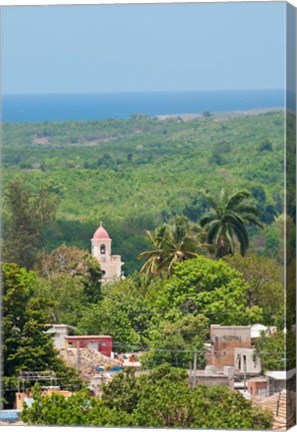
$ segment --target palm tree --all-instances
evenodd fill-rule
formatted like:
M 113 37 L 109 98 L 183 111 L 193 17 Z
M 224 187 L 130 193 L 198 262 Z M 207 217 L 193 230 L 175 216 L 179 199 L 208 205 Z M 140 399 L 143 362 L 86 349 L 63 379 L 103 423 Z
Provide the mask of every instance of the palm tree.
M 214 212 L 201 219 L 200 225 L 206 228 L 208 233 L 208 242 L 214 245 L 216 249 L 216 257 L 219 258 L 229 254 L 233 255 L 235 248 L 235 239 L 237 239 L 240 245 L 240 252 L 243 257 L 246 253 L 249 245 L 248 231 L 247 233 L 246 224 L 252 224 L 262 228 L 263 227 L 258 218 L 259 212 L 255 206 L 247 200 L 252 196 L 248 191 L 244 190 L 237 191 L 230 195 L 227 194 L 224 188 L 220 192 L 219 202 L 215 201 L 212 197 L 207 196 L 207 199 Z
M 143 252 L 137 256 L 138 259 L 146 258 L 147 259 L 141 270 L 148 275 L 155 275 L 164 271 L 167 272 L 168 278 L 172 275 L 174 264 L 197 256 L 199 248 L 207 246 L 201 243 L 202 237 L 201 228 L 193 226 L 185 216 L 177 216 L 174 221 L 173 225 L 166 224 L 161 227 L 156 229 L 154 233 L 148 231 L 147 235 L 152 246 L 152 250 Z
M 155 275 L 159 272 L 161 264 L 164 259 L 164 244 L 166 243 L 167 231 L 167 225 L 164 224 L 163 226 L 157 228 L 154 232 L 146 231 L 147 236 L 151 245 L 151 250 L 140 253 L 137 257 L 138 260 L 145 258 L 147 259 L 143 266 L 140 270 L 148 275 Z

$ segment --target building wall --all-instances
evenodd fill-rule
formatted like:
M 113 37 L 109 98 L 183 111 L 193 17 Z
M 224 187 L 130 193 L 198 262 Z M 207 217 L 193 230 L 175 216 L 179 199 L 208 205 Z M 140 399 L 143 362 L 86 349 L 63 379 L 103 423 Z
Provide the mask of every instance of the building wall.
M 235 348 L 234 351 L 234 361 L 235 371 L 240 373 L 244 373 L 245 372 L 248 374 L 260 374 L 261 372 L 261 363 L 259 358 L 258 357 L 255 361 L 254 358 L 254 354 L 255 350 L 251 348 L 243 348 L 239 347 L 241 348 Z M 244 358 L 246 362 L 246 370 L 244 370 Z
M 69 334 L 69 329 L 66 325 L 62 327 L 60 324 L 57 328 L 54 324 L 47 332 L 47 333 L 54 334 L 54 340 L 53 338 L 55 348 L 56 348 L 59 350 L 64 348 L 65 346 L 65 336 L 66 338 Z
M 268 395 L 268 383 L 267 379 L 264 379 L 264 378 L 260 380 L 255 379 L 251 379 L 247 381 L 247 389 L 249 393 L 250 393 L 252 397 L 256 396 L 267 397 Z
M 272 378 L 269 377 L 268 380 L 268 384 L 269 394 L 270 396 L 281 391 L 286 389 L 287 387 L 287 381 L 285 380 L 276 380 Z
M 283 390 L 296 392 L 296 369 L 275 371 L 270 371 L 264 372 L 268 380 L 269 391 L 269 395 L 280 392 Z
M 49 388 L 42 394 L 45 396 L 51 396 L 53 394 L 59 394 L 67 398 L 73 395 L 75 393 L 66 390 L 62 390 L 55 388 Z
M 79 347 L 81 348 L 85 348 L 94 349 L 106 356 L 111 358 L 112 346 L 112 337 L 110 336 L 99 338 L 79 338 L 79 336 L 75 336 L 77 337 L 70 338 L 66 338 L 66 341 L 69 347 L 73 348 L 77 348 L 78 341 L 79 343 Z
M 17 410 L 21 410 L 23 409 L 24 401 L 29 407 L 32 405 L 33 401 L 32 393 L 30 391 L 28 392 L 17 392 L 16 395 L 16 404 L 15 402 L 16 408 Z
M 107 258 L 111 256 L 111 239 L 105 239 L 101 240 L 93 239 L 91 240 L 92 244 L 92 255 L 98 259 L 99 260 L 105 258 Z M 101 254 L 101 245 L 104 245 L 105 247 L 105 254 Z
M 209 387 L 213 386 L 224 385 L 230 387 L 232 390 L 234 387 L 234 380 L 223 375 L 196 375 L 195 386 L 202 385 L 209 386 Z M 192 376 L 190 380 L 193 386 L 194 379 Z
M 16 395 L 16 409 L 18 410 L 22 410 L 24 406 L 24 403 L 26 403 L 28 407 L 31 407 L 33 402 L 34 402 L 33 396 L 31 391 L 26 391 L 24 392 L 17 392 Z M 53 394 L 60 394 L 67 398 L 73 395 L 73 393 L 68 391 L 64 391 L 59 388 L 49 388 L 42 392 L 43 397 L 44 396 L 50 396 Z
M 107 261 L 99 261 L 101 269 L 105 272 L 102 279 L 112 280 L 121 276 L 121 268 L 122 264 L 120 260 L 113 260 L 111 259 L 110 261 L 106 260 Z M 110 257 L 113 258 L 113 256 Z
M 117 255 L 111 255 L 111 239 L 97 240 L 92 239 L 92 254 L 98 261 L 102 270 L 105 272 L 102 278 L 103 281 L 110 281 L 120 277 L 122 273 L 121 268 L 123 264 L 121 261 L 121 256 Z M 101 252 L 101 246 L 105 246 L 105 252 L 103 255 Z
M 225 366 L 234 366 L 234 351 L 236 347 L 247 348 L 251 348 L 250 326 L 229 326 L 211 325 L 211 339 L 212 347 L 210 352 L 206 354 L 207 364 L 217 367 L 221 369 Z

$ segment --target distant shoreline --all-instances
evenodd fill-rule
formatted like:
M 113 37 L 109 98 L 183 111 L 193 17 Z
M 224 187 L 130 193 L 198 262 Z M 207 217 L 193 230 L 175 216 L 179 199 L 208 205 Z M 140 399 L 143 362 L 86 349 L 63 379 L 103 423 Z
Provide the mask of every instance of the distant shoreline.
M 285 107 L 284 92 L 277 90 L 266 91 L 202 92 L 134 93 L 75 95 L 56 95 L 52 94 L 46 95 L 8 96 L 3 98 L 2 119 L 4 123 L 31 123 L 77 121 L 94 121 L 110 119 L 127 119 L 136 114 L 159 118 L 177 117 L 179 115 L 186 119 L 198 118 L 205 110 L 215 115 L 216 119 L 233 116 L 238 112 L 244 113 L 255 110 L 256 113 L 265 111 L 275 107 Z
M 171 119 L 176 121 L 185 122 L 189 122 L 198 119 L 210 119 L 216 122 L 219 122 L 249 116 L 253 116 L 275 112 L 285 112 L 285 106 L 274 106 L 276 107 L 257 108 L 246 110 L 222 111 L 217 112 L 213 111 L 208 111 L 192 113 L 161 114 L 151 115 L 144 113 L 134 113 L 140 116 L 144 115 L 151 119 L 156 119 L 163 121 Z M 4 121 L 0 119 L 0 124 L 28 124 L 53 123 L 76 122 L 84 122 L 105 121 L 109 119 L 118 120 L 127 120 L 131 119 L 133 115 L 129 117 L 105 117 L 101 118 L 83 119 L 41 120 Z M 207 117 L 203 114 L 207 112 L 211 115 Z M 293 111 L 287 108 L 287 112 L 293 112 Z
M 245 116 L 252 116 L 271 112 L 284 111 L 285 109 L 283 105 L 279 107 L 263 108 L 247 110 L 241 110 L 221 112 L 210 112 L 211 116 L 210 118 L 218 121 L 228 119 L 237 118 Z M 174 119 L 179 119 L 186 122 L 201 118 L 205 118 L 201 112 L 199 113 L 192 113 L 170 114 L 165 114 L 153 116 L 159 120 Z

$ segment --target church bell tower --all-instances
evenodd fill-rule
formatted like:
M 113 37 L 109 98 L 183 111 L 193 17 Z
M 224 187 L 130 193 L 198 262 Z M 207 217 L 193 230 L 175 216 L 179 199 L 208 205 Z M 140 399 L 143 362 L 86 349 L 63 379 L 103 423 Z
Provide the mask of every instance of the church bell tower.
M 122 273 L 121 268 L 124 263 L 121 260 L 121 256 L 117 255 L 112 255 L 111 245 L 112 241 L 108 233 L 103 226 L 102 222 L 100 222 L 100 225 L 94 234 L 93 238 L 91 239 L 92 247 L 92 255 L 98 260 L 103 274 L 102 281 L 113 281 L 121 277 Z

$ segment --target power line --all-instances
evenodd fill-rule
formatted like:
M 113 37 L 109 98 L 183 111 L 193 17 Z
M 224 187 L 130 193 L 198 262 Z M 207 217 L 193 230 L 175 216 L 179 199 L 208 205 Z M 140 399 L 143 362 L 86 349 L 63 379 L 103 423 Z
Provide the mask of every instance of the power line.
M 185 352 L 192 353 L 196 352 L 205 353 L 207 352 L 207 348 L 204 348 L 199 350 L 195 349 L 196 348 L 190 350 L 180 349 L 159 348 L 149 347 L 146 344 L 140 345 L 127 344 L 121 343 L 116 342 L 112 344 L 113 349 L 114 348 L 131 348 L 129 349 L 134 348 L 140 351 L 144 351 L 147 352 L 151 351 L 172 352 Z M 254 354 L 259 355 L 283 355 L 287 358 L 288 353 L 293 355 L 291 358 L 293 360 L 295 351 L 286 351 L 280 352 L 274 351 L 276 352 L 270 351 L 262 350 Z M 253 347 L 241 347 L 239 346 L 235 348 L 246 348 L 254 350 L 257 348 Z M 210 355 L 216 355 L 211 353 L 210 353 Z

